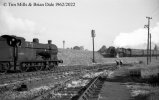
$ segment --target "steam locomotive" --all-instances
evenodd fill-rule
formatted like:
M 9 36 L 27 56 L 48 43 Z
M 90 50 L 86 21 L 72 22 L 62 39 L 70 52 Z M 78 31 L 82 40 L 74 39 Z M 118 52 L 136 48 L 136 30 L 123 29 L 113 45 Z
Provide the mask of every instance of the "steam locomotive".
M 33 39 L 33 42 L 24 41 L 26 40 L 22 37 L 18 37 L 13 35 L 2 35 L 0 38 L 0 71 L 1 73 L 5 73 L 10 70 L 18 70 L 24 72 L 28 71 L 29 69 L 42 70 L 51 70 L 55 67 L 58 66 L 59 63 L 63 63 L 63 61 L 62 60 L 58 60 L 57 53 L 58 53 L 58 49 L 57 46 L 51 43 L 53 41 L 49 40 L 48 39 L 48 44 L 43 44 L 38 42 L 40 41 L 36 38 Z

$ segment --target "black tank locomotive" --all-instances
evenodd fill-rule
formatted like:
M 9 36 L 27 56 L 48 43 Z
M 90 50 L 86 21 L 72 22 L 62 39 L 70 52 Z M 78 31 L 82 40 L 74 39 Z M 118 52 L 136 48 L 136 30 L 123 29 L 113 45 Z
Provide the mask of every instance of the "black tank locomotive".
M 32 68 L 36 70 L 43 70 L 47 69 L 50 70 L 55 67 L 58 66 L 59 63 L 63 63 L 63 61 L 62 60 L 58 60 L 57 56 L 58 50 L 57 46 L 53 44 L 51 44 L 51 40 L 48 40 L 48 44 L 42 44 L 38 42 L 40 41 L 36 38 L 33 39 L 33 42 L 27 42 L 23 37 L 19 37 L 10 35 L 2 35 L 0 38 L 0 72 L 3 73 L 7 72 L 9 70 L 19 70 L 23 72 L 27 71 L 28 69 Z

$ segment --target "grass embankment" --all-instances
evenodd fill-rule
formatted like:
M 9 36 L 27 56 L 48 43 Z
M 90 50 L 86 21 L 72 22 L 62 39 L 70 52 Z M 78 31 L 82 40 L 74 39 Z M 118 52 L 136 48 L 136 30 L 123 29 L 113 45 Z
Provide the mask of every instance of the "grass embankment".
M 63 60 L 63 65 L 87 65 L 92 64 L 92 60 L 93 56 L 92 58 L 93 52 L 91 51 L 78 50 L 66 49 L 59 49 L 58 58 Z M 97 52 L 95 52 L 95 61 L 98 63 L 103 63 L 103 59 L 102 61 L 103 57 Z

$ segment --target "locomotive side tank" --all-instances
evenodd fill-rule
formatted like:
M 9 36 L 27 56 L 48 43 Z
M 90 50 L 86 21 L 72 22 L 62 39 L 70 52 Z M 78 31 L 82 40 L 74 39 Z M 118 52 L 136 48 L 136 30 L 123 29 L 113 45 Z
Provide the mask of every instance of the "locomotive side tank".
M 62 60 L 58 60 L 57 56 L 58 50 L 57 46 L 51 43 L 51 40 L 48 41 L 48 44 L 41 44 L 37 38 L 33 39 L 33 42 L 29 42 L 25 41 L 25 39 L 21 37 L 14 36 L 8 35 L 4 35 L 0 37 L 0 72 L 5 72 L 14 68 L 14 70 L 26 71 L 31 68 L 33 68 L 37 70 L 42 70 L 47 69 L 51 70 L 53 67 L 58 66 L 58 64 L 63 62 Z

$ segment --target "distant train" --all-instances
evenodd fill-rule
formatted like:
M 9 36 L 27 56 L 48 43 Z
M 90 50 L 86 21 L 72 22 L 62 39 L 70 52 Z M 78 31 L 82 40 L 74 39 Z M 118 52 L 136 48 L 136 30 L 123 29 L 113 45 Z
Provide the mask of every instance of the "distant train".
M 119 52 L 120 57 L 143 57 L 147 56 L 147 50 L 141 49 L 130 49 L 121 48 L 117 49 L 118 54 Z M 151 56 L 159 56 L 159 51 L 155 50 L 151 50 Z M 150 54 L 150 49 L 149 51 L 149 56 Z
M 33 42 L 27 42 L 23 37 L 19 37 L 11 35 L 2 35 L 0 38 L 0 72 L 3 73 L 4 73 L 10 70 L 19 70 L 23 72 L 24 72 L 30 69 L 40 70 L 44 70 L 46 69 L 50 70 L 55 67 L 58 66 L 59 63 L 63 63 L 63 61 L 62 60 L 58 60 L 57 53 L 58 53 L 58 49 L 57 46 L 51 43 L 53 41 L 49 40 L 48 39 L 48 44 L 42 44 L 38 42 L 40 41 L 36 38 L 33 39 Z
M 143 57 L 147 56 L 147 50 L 141 49 L 132 49 L 128 48 L 130 49 L 122 48 L 116 48 L 112 46 L 107 49 L 105 47 L 99 50 L 98 52 L 104 56 L 105 57 L 116 57 L 117 53 L 120 57 Z M 159 56 L 159 51 L 157 50 L 151 50 L 151 56 L 157 56 L 155 57 Z M 149 50 L 149 54 L 150 56 L 150 52 Z

